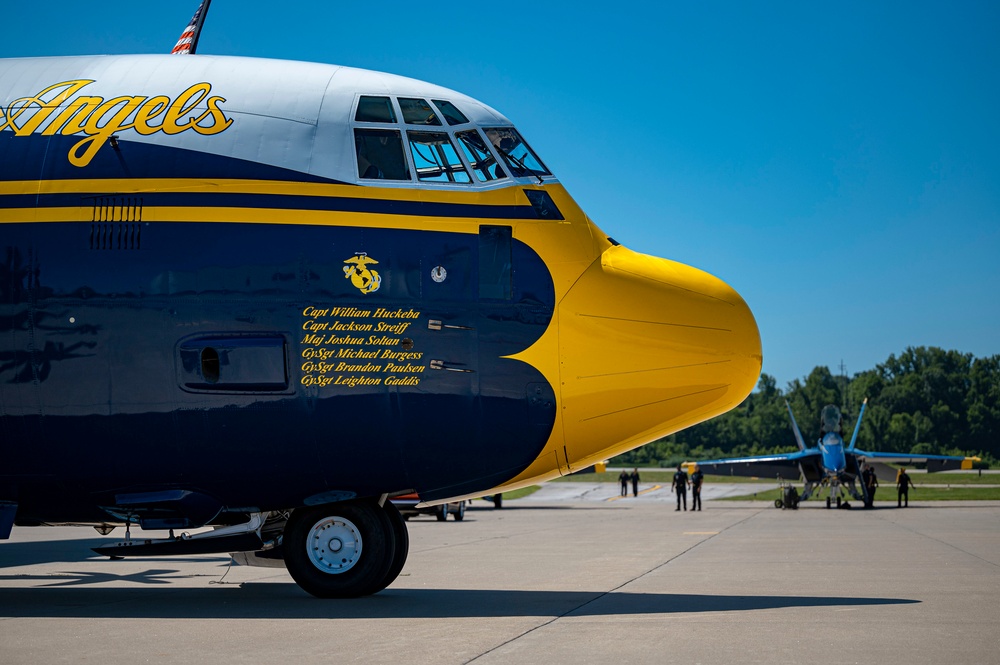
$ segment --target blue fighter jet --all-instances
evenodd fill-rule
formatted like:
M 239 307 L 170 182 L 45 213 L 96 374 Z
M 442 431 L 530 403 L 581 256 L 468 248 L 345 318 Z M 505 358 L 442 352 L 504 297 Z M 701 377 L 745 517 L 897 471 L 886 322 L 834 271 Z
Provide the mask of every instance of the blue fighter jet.
M 787 477 L 789 469 L 797 469 L 805 484 L 800 500 L 805 501 L 818 489 L 829 488 L 825 506 L 850 507 L 843 499 L 844 493 L 863 503 L 867 501 L 867 487 L 857 482 L 866 461 L 894 462 L 903 464 L 926 463 L 928 472 L 971 467 L 973 458 L 942 455 L 921 455 L 893 452 L 868 452 L 855 447 L 862 419 L 867 403 L 867 397 L 863 403 L 849 444 L 846 448 L 842 433 L 843 418 L 839 408 L 829 404 L 821 410 L 822 434 L 815 447 L 807 447 L 793 415 L 790 405 L 786 402 L 794 434 L 799 448 L 797 452 L 702 461 L 697 463 L 703 472 L 722 475 L 753 476 L 776 475 L 780 478 Z

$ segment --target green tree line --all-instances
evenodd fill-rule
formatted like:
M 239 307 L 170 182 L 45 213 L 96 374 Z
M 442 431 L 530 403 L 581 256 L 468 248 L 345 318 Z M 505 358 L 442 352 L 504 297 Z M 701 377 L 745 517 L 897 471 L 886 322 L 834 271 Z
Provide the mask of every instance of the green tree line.
M 994 465 L 1000 457 L 1000 355 L 983 358 L 934 347 L 910 347 L 873 368 L 848 377 L 833 375 L 827 367 L 817 366 L 804 380 L 794 379 L 783 392 L 772 375 L 762 374 L 757 387 L 741 405 L 727 413 L 615 458 L 611 463 L 632 466 L 672 466 L 680 461 L 793 451 L 797 448 L 784 401 L 788 400 L 807 445 L 813 445 L 820 437 L 820 411 L 826 403 L 841 407 L 845 440 L 849 441 L 864 398 L 869 399 L 856 444 L 862 450 L 933 454 L 975 455 Z

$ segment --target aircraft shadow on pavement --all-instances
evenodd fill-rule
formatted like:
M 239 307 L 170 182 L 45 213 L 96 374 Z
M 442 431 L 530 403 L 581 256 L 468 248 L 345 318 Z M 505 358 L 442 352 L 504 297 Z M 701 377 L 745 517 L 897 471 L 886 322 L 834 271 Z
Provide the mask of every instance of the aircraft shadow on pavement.
M 0 544 L 0 569 L 49 563 L 66 562 L 83 562 L 97 558 L 107 561 L 106 557 L 98 557 L 91 548 L 105 546 L 121 541 L 121 538 L 97 538 L 16 542 L 7 542 Z M 225 565 L 229 560 L 229 556 L 225 554 L 183 557 L 183 561 L 217 561 Z M 144 558 L 140 559 L 145 563 L 154 562 L 168 562 L 175 565 L 180 561 L 176 557 Z M 23 575 L 17 578 L 24 579 Z
M 757 596 L 560 591 L 417 589 L 389 589 L 371 597 L 346 600 L 320 600 L 311 598 L 292 583 L 247 583 L 224 588 L 165 588 L 171 570 L 146 571 L 146 581 L 159 585 L 136 588 L 77 586 L 50 586 L 42 588 L 0 588 L 0 617 L 154 618 L 175 619 L 241 619 L 490 618 L 519 616 L 570 617 L 652 614 L 686 614 L 704 612 L 729 612 L 812 607 L 849 607 L 912 604 L 920 600 L 892 598 Z M 90 578 L 87 584 L 114 580 Z

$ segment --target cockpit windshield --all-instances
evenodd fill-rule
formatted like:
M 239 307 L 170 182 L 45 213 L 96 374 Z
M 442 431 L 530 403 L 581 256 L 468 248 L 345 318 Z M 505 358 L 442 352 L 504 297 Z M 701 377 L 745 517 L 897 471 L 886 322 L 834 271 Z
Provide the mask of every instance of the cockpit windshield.
M 354 110 L 353 130 L 359 180 L 414 181 L 469 186 L 512 178 L 537 178 L 539 183 L 551 173 L 513 127 L 479 127 L 454 103 L 448 100 L 378 95 L 360 95 Z
M 456 136 L 472 168 L 480 182 L 501 179 L 508 177 L 487 146 L 481 135 L 475 129 L 463 132 L 459 132 Z
M 486 128 L 485 131 L 488 139 L 503 157 L 512 174 L 516 177 L 552 175 L 541 162 L 514 128 L 506 127 L 504 128 Z
M 418 180 L 423 181 L 452 182 L 465 183 L 472 182 L 446 132 L 428 132 L 408 131 L 407 135 L 409 140 L 412 157 Z

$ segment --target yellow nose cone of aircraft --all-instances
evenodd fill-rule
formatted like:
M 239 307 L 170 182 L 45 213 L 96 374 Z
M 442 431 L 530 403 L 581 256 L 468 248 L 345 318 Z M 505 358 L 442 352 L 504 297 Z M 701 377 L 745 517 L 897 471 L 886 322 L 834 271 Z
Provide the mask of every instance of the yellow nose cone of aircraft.
M 754 389 L 762 364 L 761 342 L 755 319 L 740 295 L 722 280 L 690 266 L 641 254 L 618 245 L 610 247 L 581 277 L 558 306 L 562 421 L 567 459 L 576 461 L 575 470 L 718 415 L 738 405 Z

